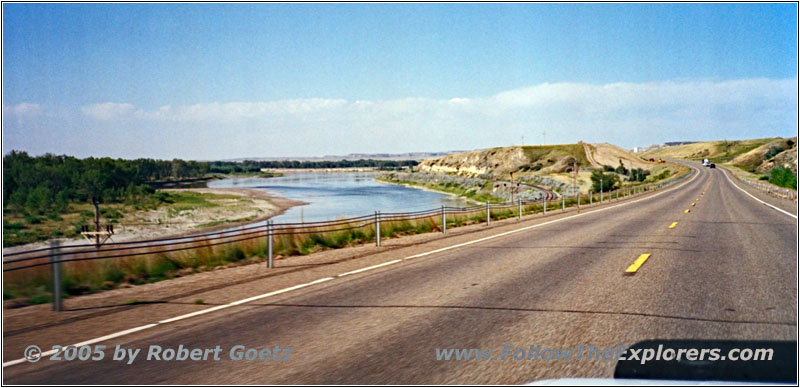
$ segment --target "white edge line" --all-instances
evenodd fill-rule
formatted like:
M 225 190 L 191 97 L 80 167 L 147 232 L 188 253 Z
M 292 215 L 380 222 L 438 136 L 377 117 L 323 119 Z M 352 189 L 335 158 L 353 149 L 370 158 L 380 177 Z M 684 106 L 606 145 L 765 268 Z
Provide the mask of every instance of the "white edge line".
M 343 277 L 349 275 L 367 271 L 370 270 L 389 265 L 401 262 L 404 259 L 397 259 L 391 261 L 359 269 L 347 272 L 337 275 L 337 277 Z
M 737 189 L 741 191 L 757 201 L 763 204 L 776 210 L 792 217 L 798 220 L 798 216 L 790 213 L 777 207 L 759 199 L 751 194 L 740 187 L 730 178 L 728 174 L 727 169 L 723 169 L 724 171 L 723 173 L 730 183 L 734 185 Z
M 496 238 L 571 219 L 573 218 L 632 204 L 658 196 L 677 189 L 693 181 L 699 173 L 687 181 L 677 186 L 640 199 L 625 202 L 611 206 L 533 225 L 462 243 L 406 257 L 340 274 L 336 277 L 342 277 L 394 264 L 403 261 L 426 256 Z M 291 291 L 334 279 L 334 277 L 326 277 L 310 282 L 259 295 L 198 311 L 159 321 L 156 323 L 148 324 L 99 337 L 71 345 L 77 347 L 92 344 L 119 337 L 165 324 L 205 314 Z M 26 362 L 26 358 L 23 358 L 2 363 L 3 368 Z M 46 357 L 56 353 L 56 350 L 50 350 L 42 353 L 40 357 Z
M 164 320 L 121 331 L 104 336 L 92 339 L 71 345 L 75 347 L 79 347 L 105 341 L 111 339 L 152 328 L 160 325 L 177 321 L 209 313 L 275 295 L 335 279 L 332 277 L 323 278 L 307 283 L 294 286 L 271 292 L 233 302 L 223 305 L 217 306 Z M 22 358 L 2 363 L 3 368 L 19 364 L 28 361 L 24 358 Z M 39 357 L 47 357 L 57 352 L 57 350 L 53 349 L 42 353 Z

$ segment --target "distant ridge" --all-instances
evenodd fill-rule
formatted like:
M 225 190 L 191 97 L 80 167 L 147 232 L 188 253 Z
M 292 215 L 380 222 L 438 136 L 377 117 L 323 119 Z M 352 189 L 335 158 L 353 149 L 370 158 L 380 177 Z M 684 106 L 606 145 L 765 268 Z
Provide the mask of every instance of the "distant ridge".
M 229 159 L 223 161 L 241 162 L 246 160 L 259 161 L 329 161 L 354 160 L 366 159 L 381 160 L 415 160 L 419 161 L 430 158 L 434 158 L 465 151 L 449 151 L 445 152 L 414 152 L 393 154 L 385 153 L 368 154 L 366 153 L 353 153 L 345 155 L 329 155 L 318 157 L 253 157 Z

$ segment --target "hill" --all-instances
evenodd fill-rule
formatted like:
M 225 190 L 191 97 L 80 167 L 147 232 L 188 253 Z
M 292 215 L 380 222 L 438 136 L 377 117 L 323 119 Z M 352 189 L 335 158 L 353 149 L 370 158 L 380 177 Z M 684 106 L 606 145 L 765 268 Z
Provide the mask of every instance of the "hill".
M 582 171 L 592 168 L 602 169 L 604 165 L 616 167 L 621 163 L 628 169 L 635 168 L 650 169 L 658 165 L 641 158 L 633 153 L 607 143 L 588 144 L 580 142 L 575 144 L 548 145 L 542 146 L 522 146 L 500 147 L 456 153 L 437 158 L 428 159 L 421 162 L 416 169 L 423 172 L 456 174 L 466 176 L 484 176 L 496 178 L 510 177 L 510 174 L 530 175 L 528 174 L 544 175 L 572 172 L 573 162 L 577 161 Z
M 797 137 L 791 138 L 779 138 L 740 155 L 731 160 L 731 164 L 748 171 L 753 171 L 763 173 L 768 173 L 775 167 L 786 167 L 791 169 L 797 175 Z
M 665 158 L 680 159 L 699 160 L 707 158 L 716 163 L 728 162 L 741 155 L 749 152 L 764 145 L 782 139 L 777 137 L 775 138 L 768 138 L 727 141 L 729 140 L 701 142 L 656 148 L 643 153 L 641 157 L 650 158 Z

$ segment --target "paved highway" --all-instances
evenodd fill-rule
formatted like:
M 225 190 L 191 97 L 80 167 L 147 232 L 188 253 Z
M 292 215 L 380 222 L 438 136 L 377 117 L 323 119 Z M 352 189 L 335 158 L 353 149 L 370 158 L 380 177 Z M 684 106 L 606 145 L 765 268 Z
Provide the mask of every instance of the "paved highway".
M 145 349 L 154 343 L 163 347 L 213 348 L 218 345 L 223 349 L 221 361 L 145 361 L 142 353 L 133 364 L 110 360 L 110 350 L 103 361 L 41 361 L 35 364 L 25 363 L 4 367 L 4 384 L 335 384 L 518 384 L 540 379 L 571 377 L 612 377 L 615 361 L 546 361 L 540 360 L 436 361 L 436 348 L 469 348 L 502 350 L 503 346 L 565 348 L 586 344 L 599 348 L 627 345 L 646 339 L 728 339 L 797 340 L 797 219 L 765 206 L 734 187 L 721 170 L 697 168 L 696 176 L 675 190 L 630 201 L 602 211 L 587 210 L 576 216 L 517 232 L 334 279 L 286 293 L 126 335 L 100 344 Z M 291 348 L 290 361 L 231 361 L 226 352 L 237 344 L 253 348 Z M 623 273 L 643 254 L 651 254 L 631 277 Z

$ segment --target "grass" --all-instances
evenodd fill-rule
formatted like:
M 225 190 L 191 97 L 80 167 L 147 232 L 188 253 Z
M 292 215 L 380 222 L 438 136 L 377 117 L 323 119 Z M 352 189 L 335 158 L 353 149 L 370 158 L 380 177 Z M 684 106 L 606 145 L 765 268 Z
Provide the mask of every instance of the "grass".
M 585 166 L 590 165 L 585 153 L 583 145 L 579 144 L 564 144 L 560 145 L 528 146 L 523 146 L 523 151 L 530 161 L 531 165 L 541 164 L 542 168 L 553 164 L 564 157 L 572 157 L 576 159 L 580 165 Z

